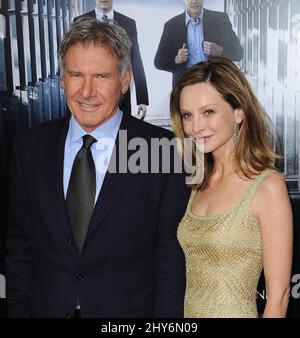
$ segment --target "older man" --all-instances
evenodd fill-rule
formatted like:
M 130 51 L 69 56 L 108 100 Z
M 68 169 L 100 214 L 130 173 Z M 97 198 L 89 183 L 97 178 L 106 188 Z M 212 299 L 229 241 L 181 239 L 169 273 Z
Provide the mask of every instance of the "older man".
M 233 29 L 228 16 L 226 13 L 208 10 L 203 7 L 203 0 L 184 0 L 186 8 L 185 12 L 174 17 L 165 23 L 164 28 L 155 57 L 154 63 L 156 68 L 173 73 L 173 87 L 180 75 L 184 70 L 201 61 L 205 61 L 209 58 L 216 56 L 222 56 L 235 61 L 241 60 L 243 56 L 243 49 Z
M 7 244 L 7 295 L 9 316 L 32 317 L 182 317 L 185 280 L 183 255 L 176 238 L 177 227 L 186 207 L 188 196 L 183 174 L 175 174 L 173 168 L 168 172 L 134 171 L 129 160 L 134 153 L 128 145 L 140 139 L 150 148 L 152 139 L 172 139 L 173 133 L 122 113 L 118 106 L 121 95 L 127 91 L 131 80 L 130 42 L 126 33 L 121 27 L 89 18 L 82 18 L 72 24 L 62 40 L 60 51 L 61 81 L 72 116 L 41 125 L 25 132 L 16 140 L 11 169 L 11 210 L 9 220 Z M 108 140 L 112 141 L 115 146 L 110 148 Z M 109 160 L 108 171 L 104 163 Z
M 138 42 L 136 24 L 134 20 L 114 10 L 113 9 L 113 0 L 95 0 L 95 9 L 82 15 L 84 16 L 96 18 L 100 21 L 105 21 L 109 19 L 120 25 L 127 32 L 132 44 L 132 51 L 131 55 L 132 63 L 133 77 L 135 85 L 136 95 L 136 100 L 138 107 L 138 115 L 142 119 L 144 119 L 146 115 L 147 107 L 149 105 L 148 94 L 146 79 Z M 130 88 L 124 95 L 120 107 L 122 111 L 131 114 L 132 110 L 131 107 Z M 73 20 L 75 21 L 80 17 L 78 17 Z

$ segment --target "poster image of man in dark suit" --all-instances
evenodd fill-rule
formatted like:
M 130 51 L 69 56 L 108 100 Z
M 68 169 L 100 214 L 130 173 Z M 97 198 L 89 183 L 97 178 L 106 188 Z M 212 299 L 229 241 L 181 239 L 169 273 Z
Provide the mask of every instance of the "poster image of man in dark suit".
M 238 38 L 232 28 L 228 15 L 223 12 L 213 11 L 203 8 L 203 0 L 184 0 L 186 7 L 185 12 L 174 17 L 165 23 L 163 31 L 154 60 L 155 67 L 160 70 L 171 72 L 173 76 L 173 87 L 180 75 L 185 69 L 190 67 L 197 62 L 206 61 L 208 58 L 220 56 L 225 57 L 233 61 L 238 61 L 242 59 L 243 55 L 243 49 Z
M 16 139 L 11 163 L 10 212 L 8 224 L 6 269 L 7 273 L 7 297 L 9 317 L 177 317 L 183 316 L 183 304 L 185 284 L 185 274 L 184 257 L 176 237 L 177 227 L 185 210 L 189 194 L 183 173 L 176 173 L 171 162 L 169 171 L 152 173 L 150 160 L 147 172 L 133 172 L 130 168 L 129 161 L 134 151 L 128 146 L 130 141 L 139 139 L 150 148 L 152 140 L 173 139 L 173 134 L 169 131 L 145 122 L 121 111 L 118 107 L 120 98 L 129 88 L 132 72 L 130 62 L 130 42 L 124 29 L 119 26 L 101 22 L 93 18 L 85 17 L 74 22 L 65 34 L 60 47 L 60 66 L 61 82 L 72 116 L 47 122 L 22 132 Z M 103 140 L 112 140 L 113 148 L 102 144 Z M 106 167 L 104 159 L 109 159 Z
M 136 22 L 131 18 L 113 10 L 113 0 L 95 0 L 95 9 L 82 15 L 83 16 L 94 17 L 101 21 L 109 19 L 115 22 L 125 29 L 132 43 L 132 52 L 131 56 L 132 62 L 133 77 L 135 85 L 136 95 L 136 100 L 138 107 L 138 115 L 142 119 L 144 119 L 146 115 L 147 107 L 149 103 L 147 86 L 145 73 L 140 52 L 137 34 Z M 123 97 L 120 107 L 122 111 L 131 114 L 132 112 L 131 106 L 130 89 Z M 73 20 L 76 21 L 80 16 Z

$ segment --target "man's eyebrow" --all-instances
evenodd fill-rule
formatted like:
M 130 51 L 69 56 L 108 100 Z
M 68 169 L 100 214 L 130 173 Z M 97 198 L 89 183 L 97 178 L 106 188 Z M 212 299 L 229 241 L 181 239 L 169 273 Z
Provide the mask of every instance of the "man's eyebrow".
M 80 74 L 81 72 L 76 70 L 66 69 L 66 72 L 69 73 L 76 73 Z

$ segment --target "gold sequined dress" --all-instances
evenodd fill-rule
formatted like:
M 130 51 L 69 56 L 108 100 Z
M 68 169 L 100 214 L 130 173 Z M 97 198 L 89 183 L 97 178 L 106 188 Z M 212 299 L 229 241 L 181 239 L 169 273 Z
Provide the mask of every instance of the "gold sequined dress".
M 251 205 L 258 186 L 270 171 L 266 170 L 250 181 L 248 188 L 234 205 L 224 213 L 216 215 L 200 216 L 194 215 L 191 210 L 192 204 L 196 191 L 192 191 L 186 212 L 178 228 L 177 236 L 185 254 L 186 264 L 186 289 L 184 309 L 184 316 L 188 318 L 235 317 L 258 317 L 256 302 L 256 290 L 263 264 L 260 224 L 251 212 Z

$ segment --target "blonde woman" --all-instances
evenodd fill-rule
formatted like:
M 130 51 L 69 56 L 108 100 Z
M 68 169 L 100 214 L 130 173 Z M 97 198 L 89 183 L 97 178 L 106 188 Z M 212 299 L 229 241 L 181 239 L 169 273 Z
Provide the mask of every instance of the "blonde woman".
M 185 317 L 257 317 L 256 290 L 260 274 L 263 268 L 266 284 L 267 300 L 263 317 L 285 317 L 288 304 L 292 257 L 292 213 L 288 194 L 283 176 L 274 167 L 276 156 L 273 151 L 273 144 L 267 116 L 242 72 L 229 60 L 222 58 L 216 58 L 210 61 L 200 63 L 185 71 L 172 91 L 170 105 L 173 128 L 183 147 L 185 137 L 192 137 L 196 145 L 200 145 L 204 153 L 204 178 L 202 182 L 194 185 L 186 212 L 178 228 L 178 238 L 185 254 L 187 279 L 184 311 Z

